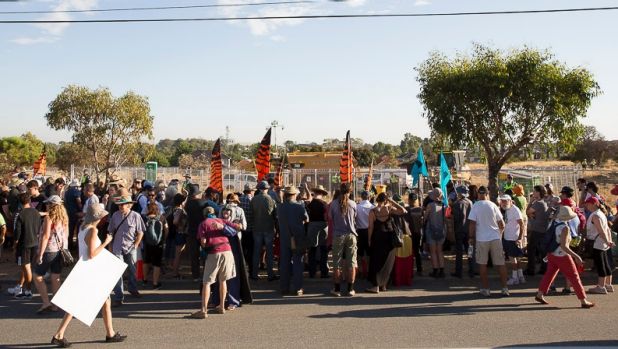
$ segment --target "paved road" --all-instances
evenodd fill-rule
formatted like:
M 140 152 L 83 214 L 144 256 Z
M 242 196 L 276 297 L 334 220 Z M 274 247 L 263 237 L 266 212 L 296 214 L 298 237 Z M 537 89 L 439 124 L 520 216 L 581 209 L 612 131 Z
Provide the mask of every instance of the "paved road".
M 423 276 L 416 279 L 413 288 L 393 290 L 377 295 L 361 293 L 352 298 L 335 298 L 325 295 L 331 283 L 319 279 L 306 281 L 306 295 L 302 297 L 281 297 L 271 289 L 277 285 L 260 280 L 255 286 L 255 303 L 224 315 L 212 315 L 206 320 L 192 320 L 182 318 L 199 306 L 199 299 L 191 281 L 167 281 L 164 291 L 144 291 L 145 296 L 114 310 L 114 326 L 130 336 L 123 345 L 105 345 L 100 342 L 104 335 L 102 321 L 98 318 L 91 329 L 74 320 L 67 332 L 67 338 L 82 347 L 181 348 L 216 347 L 283 348 L 298 347 L 333 348 L 368 347 L 484 347 L 521 346 L 618 346 L 618 299 L 615 294 L 589 297 L 599 306 L 591 310 L 580 309 L 576 296 L 551 296 L 549 306 L 534 304 L 532 296 L 540 278 L 531 279 L 525 286 L 512 287 L 512 297 L 484 299 L 475 294 L 478 279 L 452 279 L 436 280 Z M 4 294 L 0 298 L 0 346 L 12 348 L 46 347 L 59 323 L 61 313 L 41 317 L 34 314 L 39 305 L 38 296 L 31 301 L 16 301 Z M 356 289 L 361 290 L 367 285 L 361 282 Z M 497 280 L 493 275 L 492 285 L 497 288 Z M 594 279 L 587 277 L 586 284 L 591 285 Z

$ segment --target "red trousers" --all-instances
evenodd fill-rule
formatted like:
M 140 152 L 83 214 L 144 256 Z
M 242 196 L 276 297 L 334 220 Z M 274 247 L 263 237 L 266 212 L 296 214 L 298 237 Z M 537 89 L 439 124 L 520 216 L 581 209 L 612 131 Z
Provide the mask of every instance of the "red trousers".
M 559 257 L 552 254 L 547 255 L 548 260 L 547 264 L 547 268 L 538 290 L 545 294 L 546 294 L 557 275 L 560 270 L 570 282 L 579 300 L 587 298 L 575 264 L 571 256 L 567 256 Z

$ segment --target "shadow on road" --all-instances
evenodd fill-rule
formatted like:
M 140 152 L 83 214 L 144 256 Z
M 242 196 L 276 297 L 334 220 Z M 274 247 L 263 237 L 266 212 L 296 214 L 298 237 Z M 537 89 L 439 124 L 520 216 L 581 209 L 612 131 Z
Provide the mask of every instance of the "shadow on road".
M 570 341 L 558 342 L 538 343 L 530 344 L 514 345 L 510 345 L 495 347 L 500 349 L 507 348 L 522 348 L 545 347 L 618 347 L 618 340 L 590 340 L 588 341 Z

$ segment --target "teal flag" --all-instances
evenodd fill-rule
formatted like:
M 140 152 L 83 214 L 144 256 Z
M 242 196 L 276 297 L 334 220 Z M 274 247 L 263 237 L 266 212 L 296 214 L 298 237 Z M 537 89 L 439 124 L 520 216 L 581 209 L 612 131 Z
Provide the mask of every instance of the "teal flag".
M 440 154 L 440 183 L 441 189 L 443 193 L 443 200 L 444 206 L 448 206 L 448 200 L 447 185 L 451 180 L 451 174 L 442 152 Z
M 422 149 L 420 146 L 417 154 L 417 158 L 413 165 L 412 164 L 411 174 L 413 178 L 413 186 L 416 186 L 419 182 L 420 178 L 420 174 L 421 175 L 428 177 L 428 172 L 427 168 Z

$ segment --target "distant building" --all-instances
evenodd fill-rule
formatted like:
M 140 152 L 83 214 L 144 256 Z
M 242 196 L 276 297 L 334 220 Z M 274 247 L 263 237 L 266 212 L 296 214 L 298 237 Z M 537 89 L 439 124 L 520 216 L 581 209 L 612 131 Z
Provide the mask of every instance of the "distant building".
M 304 168 L 313 169 L 339 169 L 339 165 L 342 153 L 332 151 L 334 152 L 293 152 L 287 154 L 287 160 L 290 169 L 300 169 Z

